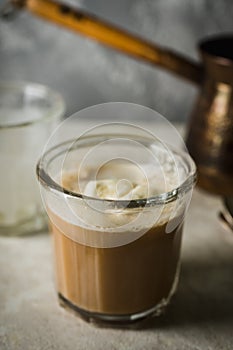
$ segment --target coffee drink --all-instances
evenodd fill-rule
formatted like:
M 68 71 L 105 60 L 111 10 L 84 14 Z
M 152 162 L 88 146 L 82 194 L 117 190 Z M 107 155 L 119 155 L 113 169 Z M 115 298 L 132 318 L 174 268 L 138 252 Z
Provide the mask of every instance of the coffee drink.
M 57 287 L 60 298 L 65 302 L 82 312 L 96 313 L 108 315 L 130 315 L 144 312 L 157 306 L 157 312 L 159 312 L 159 305 L 168 300 L 175 287 L 179 265 L 182 224 L 174 225 L 172 232 L 166 233 L 167 221 L 155 222 L 152 227 L 147 227 L 138 235 L 138 231 L 131 229 L 129 243 L 120 238 L 119 243 L 108 246 L 101 246 L 97 237 L 103 234 L 103 230 L 94 220 L 94 216 L 88 220 L 92 222 L 92 229 L 81 222 L 77 225 L 58 215 L 50 208 L 51 229 L 53 233 L 55 252 Z M 86 195 L 102 199 L 137 199 L 147 197 L 149 191 L 151 196 L 158 193 L 158 187 L 145 181 L 144 174 L 137 166 L 118 160 L 104 165 L 99 169 L 95 181 L 86 179 L 90 179 L 94 169 L 85 169 L 85 176 L 80 176 L 80 172 L 64 172 L 62 178 L 63 187 L 77 193 L 81 191 Z M 128 222 L 130 215 L 126 216 L 127 209 L 123 210 L 115 221 L 117 214 L 111 214 L 112 223 L 111 232 L 104 228 L 104 235 L 130 235 L 124 231 L 118 232 L 120 228 Z M 89 244 L 86 238 L 91 236 Z M 86 237 L 83 243 L 81 237 Z M 144 165 L 144 169 L 149 167 Z
M 80 230 L 84 234 L 94 235 L 98 233 L 87 229 L 64 222 L 60 226 L 65 227 L 66 232 L 61 232 L 56 224 L 51 224 L 54 240 L 57 283 L 57 287 L 59 294 L 73 305 L 85 311 L 113 315 L 128 315 L 142 312 L 151 309 L 169 297 L 175 283 L 179 259 L 182 227 L 178 227 L 172 232 L 166 234 L 166 224 L 152 228 L 141 237 L 128 244 L 111 248 L 98 248 L 83 245 L 69 238 L 69 232 L 74 232 L 79 236 Z M 55 215 L 51 214 L 52 223 Z
M 159 315 L 165 308 L 176 289 L 179 273 L 183 219 L 190 197 L 195 177 L 195 165 L 186 153 L 171 151 L 159 142 L 138 136 L 128 134 L 126 139 L 120 135 L 116 137 L 105 135 L 89 137 L 59 145 L 46 153 L 39 169 L 39 178 L 42 185 L 42 191 L 49 216 L 54 245 L 57 292 L 62 305 L 75 312 L 88 321 L 102 322 L 114 324 L 126 324 L 146 318 L 152 315 Z

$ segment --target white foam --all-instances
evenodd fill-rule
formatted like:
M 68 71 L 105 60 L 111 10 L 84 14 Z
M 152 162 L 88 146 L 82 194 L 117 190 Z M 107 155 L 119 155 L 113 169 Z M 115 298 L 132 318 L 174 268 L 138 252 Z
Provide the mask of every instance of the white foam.
M 104 199 L 121 200 L 129 201 L 133 199 L 149 198 L 172 190 L 180 185 L 185 180 L 185 170 L 179 157 L 174 160 L 174 155 L 166 151 L 159 150 L 157 157 L 158 162 L 154 164 L 145 163 L 137 164 L 132 162 L 124 163 L 117 162 L 106 164 L 96 169 L 90 168 L 79 168 L 78 172 L 73 172 L 77 175 L 72 176 L 72 170 L 62 170 L 62 183 L 65 183 L 67 188 L 93 198 L 102 199 L 97 201 L 92 199 L 84 199 L 58 194 L 64 198 L 51 198 L 47 201 L 50 209 L 66 223 L 76 226 L 82 227 L 88 230 L 92 230 L 92 237 L 88 234 L 83 236 L 82 230 L 78 230 L 74 233 L 69 233 L 69 237 L 82 244 L 98 247 L 111 247 L 124 245 L 137 239 L 154 226 L 164 225 L 176 217 L 182 217 L 185 207 L 185 202 L 182 198 L 168 204 L 155 206 L 150 208 L 124 208 L 120 209 L 108 204 Z M 64 233 L 66 234 L 64 226 Z

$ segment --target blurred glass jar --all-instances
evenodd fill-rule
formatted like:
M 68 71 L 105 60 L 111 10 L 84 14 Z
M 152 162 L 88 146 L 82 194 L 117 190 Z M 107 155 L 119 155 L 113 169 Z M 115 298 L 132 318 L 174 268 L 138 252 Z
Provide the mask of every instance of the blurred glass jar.
M 45 86 L 37 84 L 25 82 L 0 82 L 0 163 L 1 167 L 0 174 L 0 235 L 17 235 L 33 233 L 43 230 L 46 226 L 46 220 L 36 179 L 35 168 L 36 163 L 50 134 L 64 113 L 65 107 L 64 101 L 60 94 Z

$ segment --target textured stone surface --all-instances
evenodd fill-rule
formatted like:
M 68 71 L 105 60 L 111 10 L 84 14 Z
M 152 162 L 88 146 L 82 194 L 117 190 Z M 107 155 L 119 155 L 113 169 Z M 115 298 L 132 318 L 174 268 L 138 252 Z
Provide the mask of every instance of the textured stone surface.
M 197 89 L 177 79 L 169 74 L 124 56 L 87 39 L 42 21 L 22 12 L 11 21 L 6 22 L 0 21 L 0 52 L 1 58 L 0 79 L 13 79 L 34 81 L 49 85 L 59 90 L 64 96 L 68 106 L 67 115 L 90 105 L 111 101 L 127 101 L 141 104 L 154 108 L 170 119 L 186 120 L 190 113 Z M 213 1 L 209 0 L 158 0 L 154 1 L 128 0 L 109 1 L 105 0 L 63 0 L 86 9 L 92 13 L 96 14 L 155 42 L 197 59 L 196 43 L 202 38 L 214 34 L 233 31 L 233 11 L 232 0 Z
M 175 296 L 165 315 L 148 323 L 143 329 L 134 330 L 102 329 L 86 323 L 65 310 L 58 305 L 53 278 L 52 250 L 50 238 L 47 233 L 38 235 L 18 238 L 14 237 L 0 237 L 0 350 L 50 350 L 54 349 L 59 350 L 67 349 L 90 350 L 116 349 L 129 350 L 153 349 L 166 350 L 233 350 L 233 235 L 222 228 L 216 216 L 221 208 L 221 200 L 196 189 L 187 215 L 184 233 L 182 256 L 182 266 L 179 286 Z M 175 138 L 174 131 L 165 127 L 155 131 L 166 135 L 169 140 L 174 142 Z M 75 131 L 74 124 L 67 124 L 66 135 Z M 86 122 L 78 124 L 80 133 L 90 125 Z
M 35 236 L 16 238 L 0 237 L 0 350 L 34 350 L 93 349 L 97 350 L 108 349 L 137 350 L 141 349 L 202 350 L 233 350 L 233 236 L 221 228 L 216 215 L 221 207 L 220 199 L 195 190 L 186 221 L 182 253 L 182 267 L 180 281 L 177 293 L 164 316 L 153 321 L 140 330 L 134 330 L 100 329 L 86 323 L 58 306 L 53 280 L 51 244 L 50 239 L 47 233 Z

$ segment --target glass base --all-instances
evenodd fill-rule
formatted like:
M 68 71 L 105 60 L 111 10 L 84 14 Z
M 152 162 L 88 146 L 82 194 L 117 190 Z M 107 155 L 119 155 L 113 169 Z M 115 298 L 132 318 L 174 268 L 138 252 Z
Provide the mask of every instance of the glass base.
M 179 261 L 176 272 L 174 280 L 169 295 L 161 300 L 158 304 L 151 308 L 144 311 L 133 314 L 121 315 L 112 315 L 99 313 L 95 312 L 91 312 L 78 307 L 68 300 L 60 293 L 58 293 L 59 303 L 64 308 L 78 316 L 87 322 L 92 323 L 98 326 L 107 327 L 105 326 L 112 327 L 137 326 L 143 322 L 153 317 L 157 317 L 164 313 L 165 310 L 176 291 L 179 279 L 180 265 L 180 261 Z
M 31 235 L 46 231 L 48 230 L 48 222 L 47 217 L 44 213 L 40 213 L 38 214 L 33 216 L 27 219 L 16 223 L 12 225 L 0 225 L 0 236 L 18 236 Z
M 132 325 L 133 324 L 137 324 L 153 316 L 160 316 L 164 311 L 169 302 L 167 299 L 162 299 L 162 301 L 154 307 L 142 312 L 134 314 L 124 315 L 111 315 L 93 312 L 90 312 L 80 308 L 73 304 L 65 298 L 60 294 L 58 294 L 59 304 L 66 309 L 74 313 L 86 322 L 95 324 L 99 326 L 116 326 L 116 327 Z

